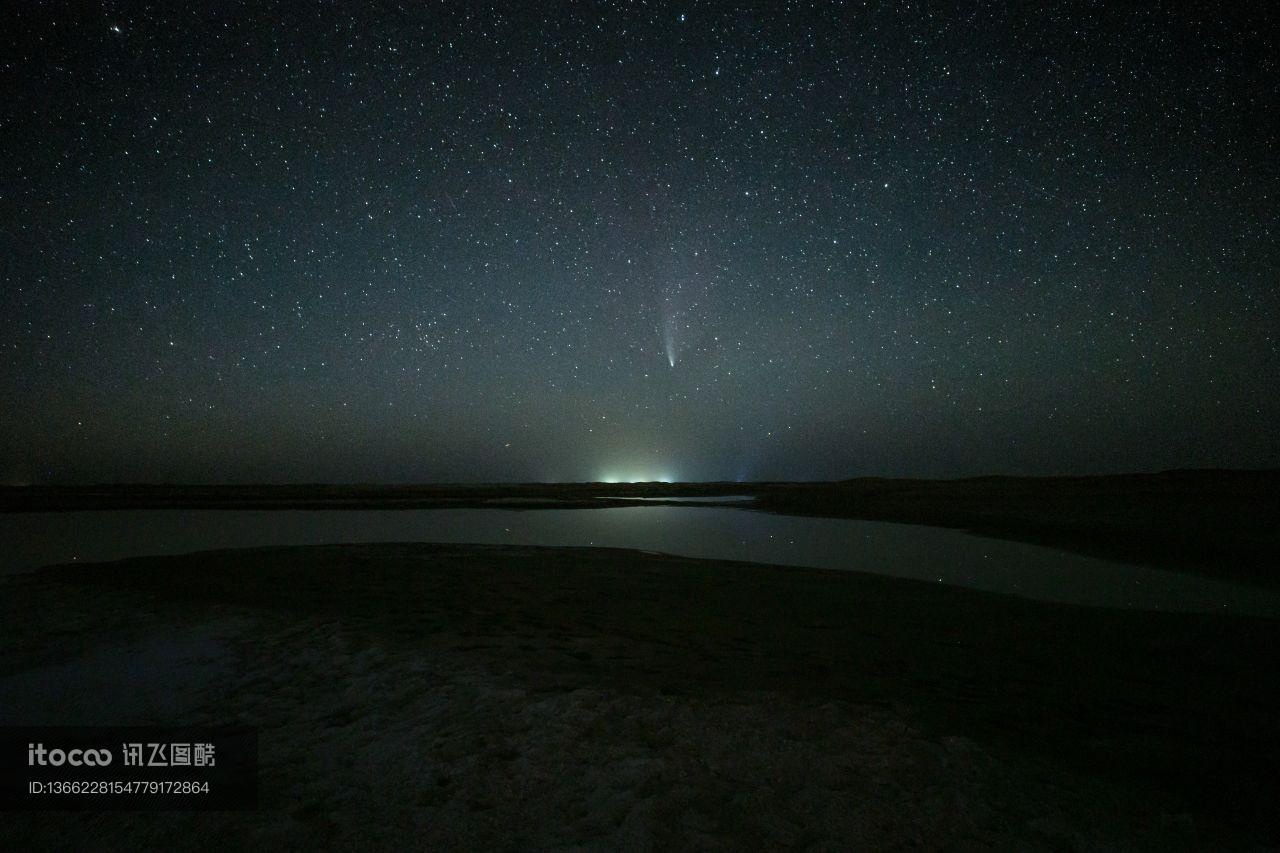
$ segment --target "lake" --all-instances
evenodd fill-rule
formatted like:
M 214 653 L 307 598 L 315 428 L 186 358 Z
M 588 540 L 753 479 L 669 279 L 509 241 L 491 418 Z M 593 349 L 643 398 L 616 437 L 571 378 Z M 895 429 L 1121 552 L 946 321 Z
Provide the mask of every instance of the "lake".
M 1182 573 L 1123 564 L 1028 544 L 977 537 L 956 530 L 872 521 L 784 516 L 728 507 L 646 505 L 640 501 L 633 507 L 594 509 L 270 510 L 154 510 L 0 514 L 0 571 L 12 574 L 59 562 L 112 560 L 132 556 L 242 547 L 393 541 L 408 541 L 630 548 L 696 557 L 860 571 L 992 591 L 1041 600 L 1112 607 L 1280 616 L 1280 592 Z

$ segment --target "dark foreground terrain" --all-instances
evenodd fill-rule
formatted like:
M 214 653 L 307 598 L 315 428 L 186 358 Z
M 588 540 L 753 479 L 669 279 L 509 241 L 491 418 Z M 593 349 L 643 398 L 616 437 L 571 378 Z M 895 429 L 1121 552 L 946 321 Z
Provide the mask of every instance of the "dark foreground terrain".
M 1280 585 L 1280 470 L 1188 470 L 1153 473 L 1081 477 L 985 477 L 954 480 L 922 480 L 871 478 L 818 483 L 704 483 L 420 485 L 215 485 L 0 486 L 0 512 L 136 509 L 407 509 L 500 507 L 527 510 L 624 506 L 628 500 L 751 495 L 756 502 L 734 506 L 784 514 L 880 520 L 965 529 L 979 534 L 1052 546 L 1085 554 L 1273 586 Z
M 241 723 L 261 727 L 261 809 L 250 813 L 6 814 L 0 824 L 2 849 L 344 848 L 349 849 L 769 849 L 1246 850 L 1280 841 L 1275 795 L 1280 754 L 1280 631 L 1273 621 L 1073 608 L 869 575 L 693 560 L 630 551 L 395 544 L 231 551 L 61 567 L 0 579 L 0 719 L 7 724 Z

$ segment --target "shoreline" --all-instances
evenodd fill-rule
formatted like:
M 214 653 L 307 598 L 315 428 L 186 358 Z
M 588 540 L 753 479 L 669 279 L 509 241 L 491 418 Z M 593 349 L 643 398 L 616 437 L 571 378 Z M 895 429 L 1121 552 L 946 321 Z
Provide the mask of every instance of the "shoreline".
M 402 830 L 425 808 L 440 844 L 485 843 L 509 820 L 537 829 L 530 846 L 699 843 L 698 822 L 744 827 L 779 844 L 803 840 L 803 816 L 818 808 L 829 833 L 864 831 L 866 844 L 902 843 L 918 830 L 931 847 L 968 836 L 985 844 L 1183 849 L 1276 841 L 1280 824 L 1270 808 L 1269 779 L 1280 752 L 1280 634 L 1274 622 L 1237 617 L 1114 611 L 1050 604 L 875 575 L 691 559 L 612 549 L 402 544 L 240 550 L 52 567 L 4 581 L 0 682 L 9 714 L 108 713 L 109 698 L 79 695 L 77 686 L 141 656 L 173 670 L 148 705 L 145 682 L 105 679 L 135 696 L 111 722 L 235 722 L 261 726 L 282 740 L 264 748 L 263 779 L 303 801 L 267 797 L 257 815 L 164 817 L 175 827 L 218 827 L 268 843 L 280 826 L 312 821 L 357 834 L 343 797 L 378 797 L 342 793 L 342 778 L 307 788 L 294 772 L 309 750 L 355 764 L 394 747 L 395 733 L 412 732 L 430 774 L 403 769 L 390 775 L 428 803 L 397 793 L 386 805 Z M 26 821 L 25 831 L 53 835 L 92 820 L 142 834 L 147 816 L 47 816 Z M 775 770 L 791 781 L 785 798 L 760 780 Z M 451 779 L 449 793 L 421 787 L 437 771 Z M 56 697 L 38 673 L 60 672 Z M 718 767 L 738 781 L 726 787 L 707 767 Z M 874 800 L 877 818 L 859 808 Z
M 339 510 L 504 509 L 533 512 L 557 509 L 597 509 L 635 506 L 642 497 L 647 505 L 718 506 L 783 515 L 871 520 L 959 529 L 977 535 L 1051 547 L 1089 556 L 1275 587 L 1280 586 L 1280 530 L 1273 522 L 1280 514 L 1280 471 L 1199 470 L 1086 477 L 981 477 L 955 480 L 863 479 L 822 483 L 718 483 L 414 485 L 129 485 L 0 487 L 0 513 L 167 509 Z M 750 494 L 754 501 L 682 503 L 680 499 Z

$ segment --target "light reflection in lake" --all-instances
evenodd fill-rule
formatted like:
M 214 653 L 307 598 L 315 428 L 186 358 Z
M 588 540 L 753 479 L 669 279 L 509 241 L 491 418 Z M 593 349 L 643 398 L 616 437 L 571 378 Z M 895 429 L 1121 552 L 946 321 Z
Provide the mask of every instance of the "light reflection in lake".
M 1280 593 L 1187 574 L 1121 564 L 1028 544 L 976 537 L 955 530 L 870 521 L 783 516 L 726 507 L 639 505 L 632 507 L 596 509 L 276 510 L 154 510 L 0 515 L 0 571 L 16 572 L 56 562 L 113 560 L 129 556 L 225 548 L 353 542 L 411 541 L 634 548 L 689 556 L 854 570 L 994 591 L 1045 600 L 1118 607 L 1280 615 Z

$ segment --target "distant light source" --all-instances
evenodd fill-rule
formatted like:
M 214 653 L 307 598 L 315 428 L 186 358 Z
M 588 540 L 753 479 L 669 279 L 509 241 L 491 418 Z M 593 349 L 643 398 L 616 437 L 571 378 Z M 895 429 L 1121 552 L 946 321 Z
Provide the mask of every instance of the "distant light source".
M 669 473 L 657 473 L 641 471 L 621 473 L 611 472 L 603 474 L 598 478 L 597 482 L 608 484 L 617 484 L 621 483 L 634 484 L 653 482 L 668 483 L 678 482 L 677 478 Z

